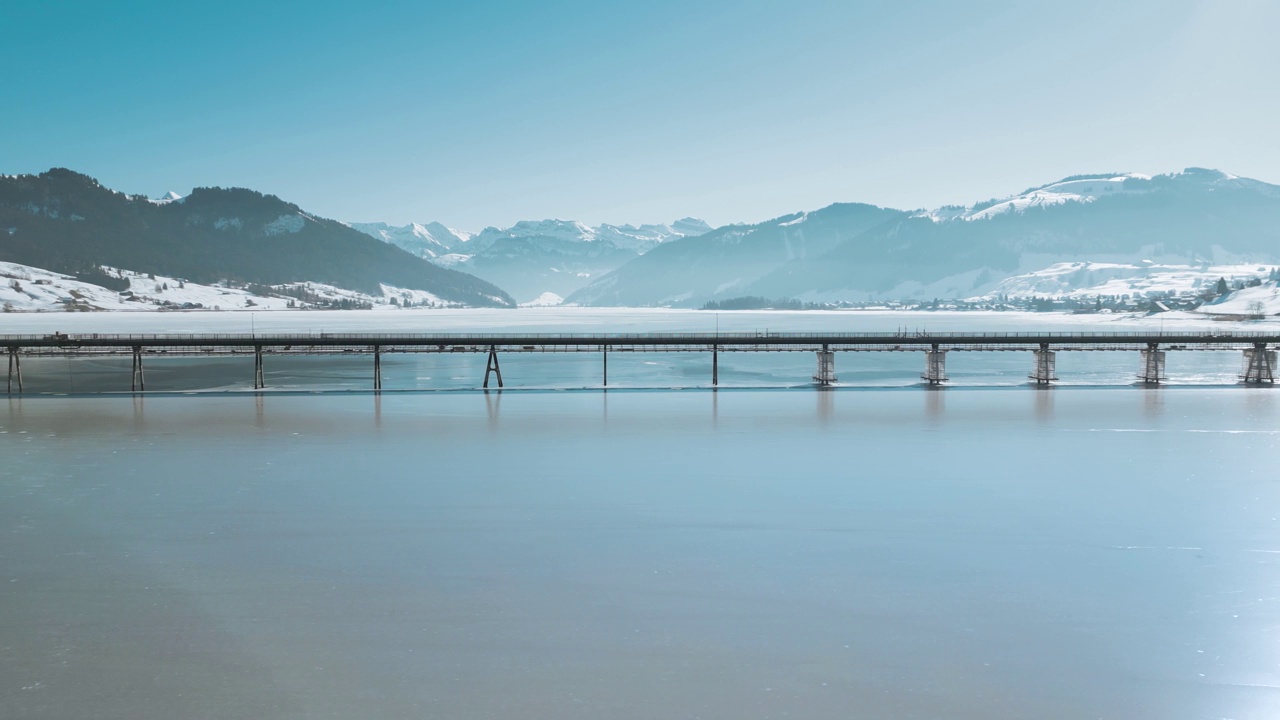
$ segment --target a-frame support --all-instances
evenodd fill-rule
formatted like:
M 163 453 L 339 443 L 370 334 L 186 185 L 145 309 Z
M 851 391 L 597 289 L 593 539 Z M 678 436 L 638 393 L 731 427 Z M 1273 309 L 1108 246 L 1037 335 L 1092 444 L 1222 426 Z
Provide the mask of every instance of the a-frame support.
M 489 388 L 490 373 L 495 373 L 499 389 L 504 387 L 496 350 L 496 346 L 491 345 L 489 349 L 488 357 L 483 385 L 483 388 Z

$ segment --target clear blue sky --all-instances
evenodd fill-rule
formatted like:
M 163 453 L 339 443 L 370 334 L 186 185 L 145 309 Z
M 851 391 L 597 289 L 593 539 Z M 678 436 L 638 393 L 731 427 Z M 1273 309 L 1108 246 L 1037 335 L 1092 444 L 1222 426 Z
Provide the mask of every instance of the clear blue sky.
M 667 2 L 350 2 L 130 2 L 5 0 L 0 6 L 0 173 L 29 173 L 60 165 L 88 173 L 116 190 L 153 195 L 205 185 L 244 186 L 279 195 L 323 216 L 356 221 L 440 221 L 466 230 L 548 216 L 598 222 L 655 222 L 695 214 L 714 224 L 757 220 L 845 200 L 905 208 L 972 202 L 1077 173 L 1118 170 L 1159 173 L 1197 164 L 1280 183 L 1280 41 L 1280 3 L 1263 0 L 1076 0 L 1072 2 Z

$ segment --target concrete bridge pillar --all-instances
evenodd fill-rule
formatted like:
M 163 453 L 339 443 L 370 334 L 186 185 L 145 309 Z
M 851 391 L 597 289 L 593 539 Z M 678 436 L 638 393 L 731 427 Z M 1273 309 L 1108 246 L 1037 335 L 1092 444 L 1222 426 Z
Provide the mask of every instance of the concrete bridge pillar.
M 819 385 L 825 387 L 830 385 L 837 380 L 835 372 L 834 361 L 834 352 L 829 350 L 828 346 L 824 345 L 822 350 L 817 352 L 817 368 L 813 378 Z
M 1244 350 L 1244 365 L 1241 379 L 1246 384 L 1252 384 L 1275 383 L 1274 373 L 1276 365 L 1277 351 L 1267 349 L 1265 343 L 1256 343 L 1254 348 Z
M 1038 385 L 1046 385 L 1058 379 L 1056 375 L 1056 353 L 1048 349 L 1048 344 L 1042 344 L 1040 349 L 1033 351 L 1034 359 L 1032 372 L 1028 377 Z
M 1141 383 L 1155 385 L 1167 379 L 1165 372 L 1165 351 L 1159 350 L 1157 343 L 1149 343 L 1148 348 L 1141 351 L 1141 366 L 1137 378 Z
M 946 374 L 945 361 L 946 350 L 940 350 L 937 344 L 934 344 L 930 350 L 925 351 L 925 369 L 921 376 L 921 378 L 931 385 L 937 385 L 943 383 L 948 379 Z

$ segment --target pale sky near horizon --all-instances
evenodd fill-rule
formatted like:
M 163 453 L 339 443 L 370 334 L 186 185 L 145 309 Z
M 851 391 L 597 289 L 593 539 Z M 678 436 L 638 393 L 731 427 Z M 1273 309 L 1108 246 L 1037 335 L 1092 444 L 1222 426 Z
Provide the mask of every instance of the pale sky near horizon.
M 1280 4 L 1266 0 L 1164 0 L 1036 2 L 609 2 L 247 2 L 187 3 L 6 0 L 0 7 L 0 173 L 38 173 L 56 165 L 90 174 L 112 189 L 155 196 L 198 186 L 240 186 L 275 194 L 319 215 L 348 221 L 437 222 L 468 230 L 548 217 L 617 223 L 665 222 L 693 214 L 715 224 L 751 222 L 847 200 L 908 209 L 975 202 L 1083 172 L 1130 171 L 1156 174 L 1199 165 L 1280 184 L 1280 145 L 1275 138 L 1280 106 Z

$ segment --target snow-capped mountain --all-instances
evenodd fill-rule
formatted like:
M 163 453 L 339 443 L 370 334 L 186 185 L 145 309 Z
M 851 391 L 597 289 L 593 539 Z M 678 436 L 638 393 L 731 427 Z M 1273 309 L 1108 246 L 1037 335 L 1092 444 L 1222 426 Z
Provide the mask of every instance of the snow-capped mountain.
M 709 230 L 706 223 L 691 217 L 670 224 L 631 226 L 602 225 L 590 227 L 578 221 L 553 219 L 520 222 L 506 229 L 487 228 L 475 236 L 466 247 L 468 255 L 440 259 L 445 263 L 488 280 L 507 290 L 519 302 L 546 302 L 550 295 L 565 297 L 602 275 L 609 272 L 665 243 Z
M 1134 173 L 1110 173 L 1106 174 L 1075 176 L 1037 188 L 1029 189 L 1017 195 L 1002 199 L 995 199 L 967 206 L 947 206 L 916 214 L 921 217 L 927 217 L 938 222 L 952 220 L 977 220 L 988 219 L 1005 212 L 1022 212 L 1029 208 L 1062 204 L 1070 202 L 1091 202 L 1101 197 L 1109 197 L 1117 193 L 1146 191 L 1138 183 L 1126 184 L 1127 180 L 1151 180 L 1150 176 Z
M 791 264 L 756 283 L 749 294 L 816 299 L 923 299 L 982 295 L 1004 278 L 1042 271 L 1057 263 L 1096 263 L 1141 266 L 1147 261 L 1164 266 L 1280 262 L 1280 187 L 1212 170 L 1191 168 L 1182 172 L 1150 177 L 1134 174 L 1075 176 L 945 219 L 917 214 L 868 231 L 846 241 L 816 262 Z
M 864 301 L 975 297 L 994 291 L 1003 280 L 1026 275 L 1021 282 L 1071 293 L 1097 284 L 1077 268 L 1062 273 L 1058 263 L 1092 263 L 1095 277 L 1110 272 L 1130 275 L 1136 283 L 1147 270 L 1144 260 L 1173 269 L 1182 266 L 1280 263 L 1280 187 L 1214 170 L 1191 168 L 1178 173 L 1150 176 L 1128 172 L 1074 176 L 1001 199 L 913 214 L 850 204 L 880 212 L 833 212 L 838 206 L 785 216 L 756 225 L 728 226 L 703 235 L 667 243 L 594 282 L 568 298 L 569 302 L 597 305 L 700 305 L 707 301 L 748 295 L 814 301 Z
M 182 202 L 185 197 L 173 191 L 170 191 L 158 198 L 152 198 L 151 201 L 156 204 L 161 205 L 176 202 Z
M 414 223 L 402 226 L 394 226 L 379 222 L 372 223 L 346 223 L 352 228 L 411 252 L 421 257 L 432 259 L 448 254 L 471 239 L 471 233 L 447 227 L 437 222 L 424 224 Z
M 474 234 L 449 228 L 439 223 L 418 224 L 396 227 L 381 223 L 348 223 L 351 227 L 415 253 L 443 267 L 454 268 L 482 277 L 510 292 L 519 302 L 545 304 L 568 295 L 597 277 L 666 242 L 702 234 L 712 229 L 698 218 L 684 218 L 668 224 L 618 225 L 603 224 L 594 227 L 572 220 L 550 219 L 521 221 L 507 228 L 488 227 Z
M 568 297 L 568 302 L 587 305 L 699 305 L 711 298 L 740 296 L 754 282 L 790 261 L 821 256 L 844 240 L 870 228 L 905 215 L 900 211 L 853 203 L 833 205 L 818 211 L 787 215 L 754 225 L 731 225 L 698 235 L 666 242 Z
M 685 237 L 699 236 L 713 230 L 710 226 L 702 220 L 694 218 L 684 218 L 669 224 L 646 224 L 638 226 L 626 225 L 618 226 L 603 224 L 594 229 L 597 238 L 611 241 L 618 247 L 632 250 L 642 254 L 667 241 Z

